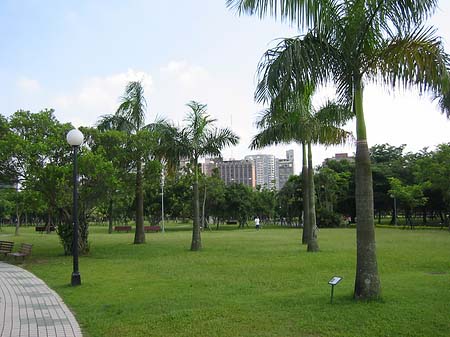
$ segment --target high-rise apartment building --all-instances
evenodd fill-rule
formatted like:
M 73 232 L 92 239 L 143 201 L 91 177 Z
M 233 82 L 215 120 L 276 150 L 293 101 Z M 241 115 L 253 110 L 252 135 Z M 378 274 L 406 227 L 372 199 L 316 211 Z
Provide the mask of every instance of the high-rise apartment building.
M 225 183 L 227 185 L 234 183 L 241 183 L 245 185 L 251 186 L 252 188 L 256 188 L 256 183 L 255 166 L 252 160 L 232 160 L 230 161 L 225 161 L 217 163 L 221 178 Z
M 256 174 L 256 185 L 266 189 L 271 189 L 275 188 L 278 189 L 278 170 L 277 159 L 272 155 L 267 155 L 260 154 L 256 155 L 251 155 L 245 156 L 245 160 L 249 160 L 254 162 Z
M 286 151 L 286 159 L 278 159 L 278 189 L 281 189 L 285 184 L 288 180 L 290 176 L 294 174 L 294 154 L 293 150 L 290 150 Z

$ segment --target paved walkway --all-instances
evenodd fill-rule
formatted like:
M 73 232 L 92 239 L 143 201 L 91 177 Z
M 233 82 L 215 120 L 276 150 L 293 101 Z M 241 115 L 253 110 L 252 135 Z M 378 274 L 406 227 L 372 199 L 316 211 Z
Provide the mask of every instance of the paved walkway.
M 42 281 L 29 272 L 21 268 L 0 261 L 0 337 L 82 337 L 80 328 L 73 315 L 57 294 L 52 290 Z

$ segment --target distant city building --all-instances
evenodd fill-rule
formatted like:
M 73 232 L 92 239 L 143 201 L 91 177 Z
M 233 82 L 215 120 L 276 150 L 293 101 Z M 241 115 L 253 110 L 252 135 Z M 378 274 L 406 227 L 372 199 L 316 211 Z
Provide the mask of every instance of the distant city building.
M 294 174 L 294 154 L 293 150 L 289 150 L 287 151 L 286 152 L 286 159 L 278 159 L 278 186 L 277 188 L 278 190 L 282 188 L 288 180 L 290 176 Z
M 224 161 L 221 157 L 215 158 L 205 158 L 204 162 L 201 166 L 202 173 L 207 176 L 211 176 L 214 169 L 217 168 L 221 178 L 227 185 L 234 183 L 241 183 L 254 188 L 258 186 L 265 189 L 281 189 L 288 180 L 290 176 L 294 174 L 294 150 L 287 150 L 285 159 L 278 159 L 271 155 L 260 154 L 254 155 L 247 155 L 244 160 L 230 160 Z
M 204 163 L 202 165 L 202 172 L 204 175 L 209 177 L 212 176 L 212 173 L 214 169 L 218 167 L 218 164 L 223 162 L 223 159 L 220 157 L 216 158 L 206 158 Z
M 348 153 L 337 153 L 333 156 L 335 157 L 325 159 L 325 163 L 326 162 L 330 160 L 338 161 L 345 160 L 352 162 L 355 160 L 354 156 L 349 156 Z
M 275 188 L 278 189 L 278 167 L 276 157 L 272 155 L 257 154 L 259 155 L 249 155 L 245 156 L 245 160 L 249 160 L 254 162 L 256 174 L 256 185 L 262 188 L 271 189 Z
M 228 185 L 235 183 L 241 183 L 248 186 L 255 188 L 256 184 L 255 166 L 252 160 L 232 160 L 230 161 L 223 161 L 216 164 L 219 170 L 221 179 Z
M 294 162 L 294 150 L 290 149 L 292 150 L 287 150 L 286 153 L 286 159 L 291 161 Z

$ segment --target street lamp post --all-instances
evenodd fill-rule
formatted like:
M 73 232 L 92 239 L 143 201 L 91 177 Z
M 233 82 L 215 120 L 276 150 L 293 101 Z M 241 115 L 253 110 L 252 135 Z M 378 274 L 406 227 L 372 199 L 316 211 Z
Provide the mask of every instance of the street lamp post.
M 164 234 L 165 230 L 165 226 L 164 213 L 164 192 L 165 176 L 164 167 L 163 165 L 161 172 L 161 204 L 162 222 L 162 231 Z
M 73 266 L 73 270 L 71 278 L 71 285 L 74 286 L 81 285 L 81 277 L 79 272 L 78 261 L 78 243 L 79 239 L 78 236 L 79 232 L 78 225 L 78 178 L 77 157 L 78 147 L 83 143 L 84 137 L 82 133 L 78 129 L 74 129 L 69 131 L 66 138 L 68 143 L 72 146 L 73 150 L 73 211 L 72 215 L 73 221 L 73 237 L 72 244 Z

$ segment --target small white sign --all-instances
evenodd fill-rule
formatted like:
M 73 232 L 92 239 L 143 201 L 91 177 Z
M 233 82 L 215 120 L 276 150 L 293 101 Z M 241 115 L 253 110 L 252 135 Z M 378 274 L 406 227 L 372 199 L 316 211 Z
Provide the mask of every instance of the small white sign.
M 328 284 L 333 285 L 335 285 L 339 283 L 342 279 L 343 278 L 339 277 L 336 276 L 332 278 L 328 283 Z

